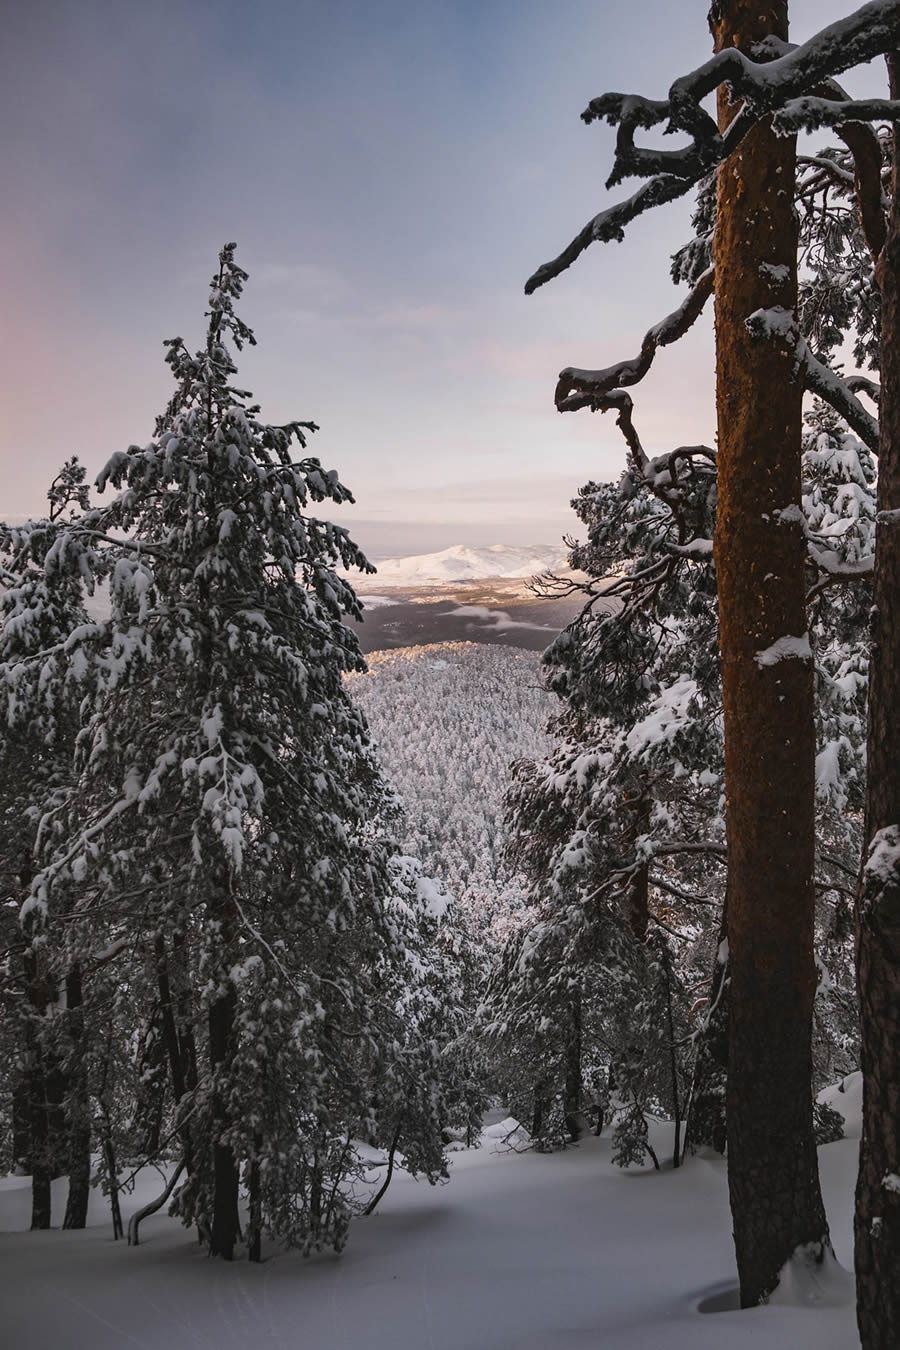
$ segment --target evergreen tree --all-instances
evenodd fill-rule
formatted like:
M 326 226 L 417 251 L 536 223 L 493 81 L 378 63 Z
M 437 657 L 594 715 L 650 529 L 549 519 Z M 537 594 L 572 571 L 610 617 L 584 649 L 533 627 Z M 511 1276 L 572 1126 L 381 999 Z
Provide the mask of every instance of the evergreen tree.
M 90 1167 L 90 1137 L 82 1040 L 81 971 L 58 933 L 40 932 L 31 919 L 19 924 L 15 918 L 28 893 L 35 869 L 35 853 L 42 814 L 59 805 L 72 782 L 71 762 L 80 692 L 64 647 L 70 633 L 86 620 L 82 577 L 68 572 L 61 547 L 69 511 L 88 506 L 83 467 L 71 458 L 49 486 L 49 517 L 16 527 L 0 525 L 0 693 L 4 731 L 0 743 L 0 870 L 9 907 L 3 907 L 3 945 L 6 950 L 2 1027 L 9 1073 L 7 1084 L 12 1103 L 12 1165 L 32 1175 L 32 1228 L 51 1226 L 51 1178 L 67 1172 L 71 1178 L 64 1227 L 85 1226 Z
M 111 953 L 108 970 L 139 999 L 144 1031 L 155 1018 L 168 1056 L 174 1127 L 187 1177 L 173 1201 L 186 1222 L 197 1222 L 213 1253 L 230 1259 L 239 1236 L 239 1182 L 242 1170 L 250 1201 L 250 1254 L 258 1257 L 262 1230 L 303 1248 L 342 1245 L 353 1208 L 343 1180 L 356 1169 L 352 1139 L 388 1129 L 402 1087 L 384 1088 L 420 1044 L 440 1043 L 411 1027 L 399 1032 L 396 999 L 383 993 L 409 964 L 396 917 L 389 845 L 374 827 L 381 787 L 364 720 L 345 691 L 342 675 L 363 665 L 355 639 L 343 619 L 360 614 L 357 599 L 336 568 L 368 565 L 345 530 L 306 513 L 309 502 L 353 500 L 336 475 L 304 452 L 314 423 L 265 424 L 246 393 L 233 384 L 235 349 L 255 339 L 233 309 L 246 279 L 227 244 L 211 286 L 206 343 L 194 354 L 179 337 L 165 344 L 177 388 L 149 444 L 113 456 L 97 485 L 118 490 L 113 502 L 82 515 L 58 544 L 76 575 L 100 549 L 110 576 L 110 619 L 73 629 L 64 645 L 69 671 L 91 671 L 96 687 L 83 704 L 72 787 L 43 824 L 42 864 L 22 909 L 24 923 L 50 930 L 73 900 L 78 959 Z M 435 1056 L 420 1047 L 417 1079 L 403 1078 L 402 1091 L 433 1100 L 434 1110 L 407 1108 L 407 1155 L 432 1178 L 441 1173 Z

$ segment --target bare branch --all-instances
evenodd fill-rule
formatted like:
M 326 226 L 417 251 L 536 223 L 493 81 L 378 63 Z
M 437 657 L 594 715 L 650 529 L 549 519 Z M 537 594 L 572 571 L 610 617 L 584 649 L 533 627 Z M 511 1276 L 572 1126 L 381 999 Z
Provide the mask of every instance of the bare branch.
M 797 352 L 804 365 L 804 382 L 807 389 L 816 394 L 838 412 L 866 445 L 877 455 L 879 442 L 879 423 L 859 401 L 849 384 L 835 373 L 832 369 L 813 355 L 806 342 L 802 339 L 802 345 Z
M 874 554 L 859 559 L 856 563 L 844 562 L 836 552 L 819 547 L 814 540 L 807 538 L 807 549 L 810 560 L 820 573 L 819 577 L 806 594 L 807 605 L 820 593 L 832 585 L 863 581 L 872 578 L 874 567 Z
M 651 873 L 648 879 L 650 887 L 661 890 L 686 903 L 720 908 L 722 901 L 693 895 L 660 878 L 657 874 Z
M 717 842 L 716 841 L 677 841 L 666 844 L 653 842 L 651 856 L 656 857 L 667 856 L 684 853 L 707 854 L 715 858 L 725 858 L 727 854 L 726 846 Z

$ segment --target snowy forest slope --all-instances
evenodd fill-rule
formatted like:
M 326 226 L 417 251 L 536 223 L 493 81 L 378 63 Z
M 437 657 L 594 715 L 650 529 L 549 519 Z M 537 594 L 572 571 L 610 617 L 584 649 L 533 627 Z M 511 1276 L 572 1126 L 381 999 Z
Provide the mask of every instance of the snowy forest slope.
M 549 746 L 545 725 L 557 701 L 543 689 L 539 656 L 534 652 L 462 642 L 433 644 L 368 655 L 369 672 L 348 677 L 349 692 L 364 710 L 390 782 L 404 803 L 401 845 L 447 884 L 471 928 L 502 937 L 511 917 L 522 904 L 523 882 L 502 856 L 504 795 L 510 762 L 521 757 L 543 757 Z

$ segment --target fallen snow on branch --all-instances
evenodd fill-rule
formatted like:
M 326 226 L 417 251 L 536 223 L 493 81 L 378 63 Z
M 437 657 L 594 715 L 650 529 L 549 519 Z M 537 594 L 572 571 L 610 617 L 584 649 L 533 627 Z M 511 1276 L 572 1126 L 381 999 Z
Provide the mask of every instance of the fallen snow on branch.
M 900 828 L 896 825 L 889 825 L 877 831 L 873 836 L 864 870 L 865 878 L 875 880 L 885 885 L 891 882 L 900 870 Z
M 779 639 L 769 647 L 755 653 L 754 659 L 761 668 L 772 666 L 782 661 L 791 659 L 812 660 L 812 653 L 808 632 L 800 636 L 785 636 Z

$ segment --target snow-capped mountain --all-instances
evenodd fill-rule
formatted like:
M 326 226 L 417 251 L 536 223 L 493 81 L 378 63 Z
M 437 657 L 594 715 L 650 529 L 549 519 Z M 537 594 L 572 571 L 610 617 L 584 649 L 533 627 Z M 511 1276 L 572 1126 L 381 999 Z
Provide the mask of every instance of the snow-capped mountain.
M 484 547 L 457 545 L 436 553 L 387 559 L 377 563 L 377 577 L 367 578 L 366 585 L 398 586 L 496 578 L 520 578 L 551 570 L 565 569 L 567 565 L 565 550 L 559 545 L 538 545 L 523 547 L 496 544 Z

